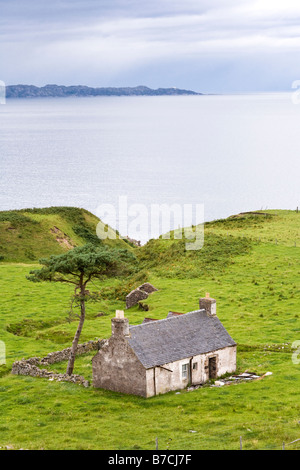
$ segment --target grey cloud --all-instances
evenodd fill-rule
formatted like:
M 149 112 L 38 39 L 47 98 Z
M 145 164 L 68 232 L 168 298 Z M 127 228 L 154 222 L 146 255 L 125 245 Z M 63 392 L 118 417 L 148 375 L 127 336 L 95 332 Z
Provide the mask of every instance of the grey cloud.
M 252 0 L 207 0 L 155 0 L 151 1 L 139 0 L 55 0 L 51 2 L 43 0 L 0 0 L 0 61 L 2 65 L 0 78 L 10 83 L 28 82 L 40 84 L 51 81 L 70 83 L 79 82 L 89 85 L 113 85 L 123 76 L 129 86 L 133 80 L 152 86 L 147 80 L 149 76 L 155 77 L 153 81 L 167 84 L 170 74 L 167 70 L 173 70 L 173 76 L 180 77 L 181 83 L 172 83 L 173 86 L 186 86 L 182 81 L 190 82 L 190 76 L 200 70 L 199 63 L 206 64 L 206 70 L 218 70 L 220 82 L 230 77 L 230 88 L 238 85 L 243 75 L 240 63 L 247 69 L 262 62 L 264 56 L 269 56 L 270 70 L 277 70 L 279 62 L 292 64 L 296 75 L 300 42 L 300 5 L 294 0 L 285 0 L 285 9 L 283 2 L 267 0 L 256 2 Z M 272 82 L 267 69 L 261 68 L 267 83 Z M 252 61 L 245 67 L 245 58 Z M 176 67 L 182 71 L 176 75 Z M 252 76 L 253 86 L 257 78 Z M 215 84 L 216 76 L 210 81 Z

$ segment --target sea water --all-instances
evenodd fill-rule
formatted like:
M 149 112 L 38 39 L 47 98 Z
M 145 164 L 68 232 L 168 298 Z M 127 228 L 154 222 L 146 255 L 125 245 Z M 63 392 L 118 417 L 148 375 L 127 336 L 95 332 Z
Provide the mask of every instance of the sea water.
M 127 198 L 128 206 L 139 204 L 149 208 L 154 204 L 204 205 L 204 220 L 212 220 L 240 212 L 262 209 L 295 209 L 300 203 L 299 177 L 300 163 L 300 108 L 290 94 L 184 96 L 59 98 L 9 99 L 0 108 L 0 210 L 55 206 L 73 206 L 85 208 L 94 213 L 102 204 L 110 204 L 117 208 L 121 196 Z

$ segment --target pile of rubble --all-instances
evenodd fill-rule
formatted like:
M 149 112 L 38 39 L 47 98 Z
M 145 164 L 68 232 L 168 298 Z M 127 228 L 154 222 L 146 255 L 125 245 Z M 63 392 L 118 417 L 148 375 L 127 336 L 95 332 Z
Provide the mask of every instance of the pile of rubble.
M 229 385 L 233 383 L 236 383 L 244 381 L 258 380 L 264 378 L 265 376 L 272 375 L 272 373 L 268 372 L 260 376 L 250 372 L 243 372 L 242 374 L 238 375 L 233 375 L 224 379 L 220 380 L 216 380 L 213 385 L 219 387 L 225 385 Z
M 236 383 L 256 380 L 260 380 L 266 376 L 272 375 L 272 372 L 267 372 L 264 374 L 260 376 L 255 374 L 255 373 L 250 372 L 246 371 L 239 375 L 232 375 L 223 379 L 217 380 L 215 380 L 212 384 L 208 385 L 211 387 L 221 387 L 225 385 L 230 385 Z M 191 391 L 201 387 L 204 385 L 208 386 L 206 384 L 202 384 L 200 385 L 196 385 L 188 387 L 187 391 Z

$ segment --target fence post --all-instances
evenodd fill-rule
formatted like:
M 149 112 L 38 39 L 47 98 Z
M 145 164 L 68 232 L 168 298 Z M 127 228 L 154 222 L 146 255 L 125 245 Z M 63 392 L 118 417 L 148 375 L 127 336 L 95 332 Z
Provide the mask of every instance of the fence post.
M 156 444 L 156 450 L 158 450 L 158 438 L 157 436 L 155 440 Z
M 240 436 L 240 450 L 242 450 L 242 436 Z

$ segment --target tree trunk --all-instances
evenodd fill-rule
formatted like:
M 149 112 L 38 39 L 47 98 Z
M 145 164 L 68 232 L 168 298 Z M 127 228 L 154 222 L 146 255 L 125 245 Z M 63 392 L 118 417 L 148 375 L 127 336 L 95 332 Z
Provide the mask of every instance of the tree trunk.
M 66 373 L 70 376 L 73 372 L 75 360 L 77 348 L 79 341 L 80 336 L 83 326 L 85 318 L 85 302 L 84 298 L 85 292 L 83 285 L 81 285 L 80 289 L 80 293 L 81 297 L 80 304 L 81 312 L 79 324 L 75 335 L 73 340 L 70 354 Z

